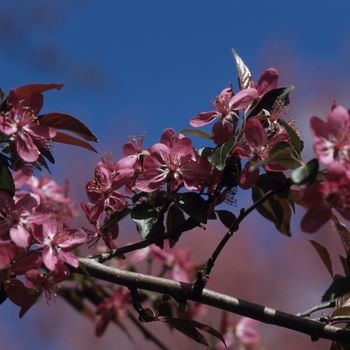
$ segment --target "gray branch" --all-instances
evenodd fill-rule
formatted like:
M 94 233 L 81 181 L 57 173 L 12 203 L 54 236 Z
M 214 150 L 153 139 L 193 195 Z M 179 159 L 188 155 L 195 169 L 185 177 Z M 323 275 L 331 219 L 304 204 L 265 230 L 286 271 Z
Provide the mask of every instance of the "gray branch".
M 135 288 L 142 289 L 195 301 L 220 309 L 257 320 L 265 323 L 275 325 L 310 335 L 312 341 L 316 341 L 321 338 L 327 339 L 348 344 L 350 344 L 350 330 L 348 330 L 307 319 L 270 308 L 265 306 L 259 305 L 206 289 L 204 289 L 201 296 L 194 297 L 192 292 L 193 284 L 185 283 L 163 278 L 122 270 L 116 268 L 103 265 L 93 259 L 85 258 L 80 258 L 80 262 L 84 265 L 86 271 L 82 269 L 70 269 L 75 273 L 84 274 L 88 273 L 92 277 L 130 288 Z

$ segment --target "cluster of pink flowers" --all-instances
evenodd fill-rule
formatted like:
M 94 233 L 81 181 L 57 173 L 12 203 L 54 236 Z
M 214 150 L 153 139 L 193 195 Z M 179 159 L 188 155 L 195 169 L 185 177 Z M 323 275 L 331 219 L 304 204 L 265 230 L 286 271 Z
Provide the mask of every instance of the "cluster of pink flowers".
M 318 160 L 326 166 L 326 174 L 322 183 L 317 183 L 307 186 L 301 190 L 301 199 L 308 205 L 308 210 L 301 222 L 301 226 L 304 231 L 311 233 L 317 230 L 332 218 L 332 208 L 335 208 L 346 220 L 350 220 L 350 119 L 350 114 L 343 106 L 337 106 L 334 101 L 331 110 L 328 115 L 326 122 L 316 116 L 312 117 L 310 123 L 311 134 L 314 141 L 314 151 Z
M 33 168 L 31 164 L 35 162 L 45 165 L 46 163 L 41 153 L 49 149 L 48 141 L 53 139 L 57 133 L 52 127 L 39 124 L 37 116 L 43 105 L 43 96 L 40 92 L 31 93 L 24 99 L 20 101 L 16 89 L 12 89 L 6 101 L 8 110 L 4 112 L 0 113 L 0 130 L 6 138 L 8 142 L 8 146 L 2 151 L 10 154 L 11 161 L 16 169 L 21 169 L 29 174 L 33 174 Z
M 256 329 L 256 327 L 260 322 L 246 317 L 242 317 L 237 321 L 229 318 L 227 313 L 223 312 L 221 323 L 221 333 L 224 337 L 226 346 L 222 343 L 218 342 L 215 347 L 215 350 L 233 349 L 252 350 L 259 350 L 264 348 L 261 342 L 261 337 L 259 333 Z
M 117 248 L 115 241 L 119 234 L 119 221 L 129 215 L 136 224 L 142 239 L 157 236 L 159 246 L 151 245 L 130 254 L 129 260 L 123 260 L 126 269 L 141 261 L 153 259 L 161 263 L 161 275 L 168 272 L 173 279 L 191 284 L 199 267 L 193 263 L 190 247 L 170 247 L 169 238 L 174 245 L 185 230 L 182 225 L 190 216 L 199 226 L 218 216 L 224 225 L 233 228 L 234 214 L 214 209 L 236 192 L 237 186 L 246 190 L 258 185 L 259 176 L 263 173 L 286 179 L 281 173 L 289 169 L 293 170 L 303 164 L 300 155 L 302 143 L 293 122 L 288 123 L 281 119 L 289 103 L 288 95 L 293 87 L 278 88 L 278 72 L 272 68 L 267 69 L 255 84 L 250 76 L 243 78 L 245 66 L 239 72 L 240 90 L 235 94 L 231 86 L 222 90 L 212 104 L 216 110 L 198 114 L 190 120 L 190 125 L 196 128 L 215 122 L 209 135 L 202 131 L 185 129 L 181 134 L 168 127 L 162 134 L 159 142 L 148 148 L 143 148 L 144 135 L 133 137 L 123 145 L 123 158 L 115 162 L 110 152 L 102 158 L 95 167 L 94 178 L 86 184 L 88 203 L 81 202 L 81 207 L 93 229 L 71 229 L 70 225 L 76 211 L 68 196 L 68 181 L 63 189 L 47 176 L 33 177 L 33 167 L 47 166 L 45 159 L 53 160 L 49 145 L 50 141 L 64 142 L 94 150 L 87 142 L 64 136 L 58 130 L 63 129 L 82 135 L 86 141 L 98 141 L 88 128 L 72 116 L 56 113 L 38 116 L 43 104 L 42 90 L 61 87 L 56 84 L 45 86 L 37 85 L 17 91 L 13 89 L 0 105 L 0 133 L 4 154 L 9 156 L 0 159 L 1 167 L 17 171 L 9 176 L 5 171 L 0 176 L 14 180 L 8 187 L 1 187 L 0 194 L 0 295 L 21 307 L 20 317 L 32 306 L 43 292 L 49 301 L 54 295 L 57 284 L 67 279 L 69 272 L 68 265 L 78 268 L 80 259 L 71 252 L 86 241 L 93 247 L 101 240 L 109 251 Z M 300 200 L 309 208 L 301 223 L 302 230 L 313 233 L 330 219 L 333 207 L 346 219 L 350 221 L 350 113 L 334 103 L 326 123 L 317 117 L 311 117 L 311 133 L 314 140 L 314 150 L 317 158 L 326 168 L 317 179 L 301 187 Z M 99 318 L 96 330 L 98 336 L 102 335 L 108 324 L 126 315 L 131 301 L 130 292 L 125 288 L 121 287 L 101 294 L 107 298 L 95 310 Z M 237 322 L 228 321 L 225 315 L 222 332 L 228 347 L 239 346 L 243 349 L 259 349 L 260 335 L 255 329 L 257 322 L 243 317 Z M 283 199 L 289 210 L 294 204 L 289 192 L 289 198 L 278 198 L 277 208 L 270 202 L 265 217 L 278 224 L 288 221 L 278 206 Z M 186 132 L 212 139 L 214 146 L 196 150 Z M 196 303 L 181 316 L 192 317 L 200 313 L 200 304 Z M 263 196 L 268 190 L 258 188 Z
M 65 263 L 75 267 L 79 267 L 79 260 L 71 251 L 86 242 L 86 233 L 80 229 L 69 229 L 69 223 L 74 215 L 74 211 L 67 194 L 67 189 L 63 190 L 51 179 L 43 175 L 38 179 L 27 175 L 19 170 L 14 176 L 16 188 L 24 188 L 17 192 L 14 198 L 4 191 L 0 191 L 0 288 L 11 301 L 21 307 L 20 316 L 24 314 L 35 302 L 40 295 L 44 292 L 49 301 L 55 294 L 55 286 L 67 278 L 70 273 Z

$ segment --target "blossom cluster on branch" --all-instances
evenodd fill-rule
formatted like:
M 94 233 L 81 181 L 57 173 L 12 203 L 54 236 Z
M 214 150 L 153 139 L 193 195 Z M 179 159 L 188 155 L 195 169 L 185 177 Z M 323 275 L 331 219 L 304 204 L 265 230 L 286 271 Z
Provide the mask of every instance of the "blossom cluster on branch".
M 293 86 L 278 87 L 278 72 L 272 67 L 263 72 L 256 83 L 244 61 L 233 51 L 238 73 L 239 90 L 235 93 L 232 85 L 223 89 L 212 103 L 215 110 L 200 113 L 188 121 L 192 127 L 177 132 L 171 128 L 164 130 L 159 141 L 150 147 L 144 147 L 145 134 L 130 137 L 123 147 L 124 156 L 115 162 L 111 153 L 102 156 L 95 168 L 93 179 L 86 184 L 87 202 L 81 201 L 81 207 L 91 228 L 71 228 L 71 222 L 77 210 L 68 197 L 68 182 L 63 189 L 47 176 L 34 177 L 34 170 L 48 169 L 48 162 L 54 163 L 51 142 L 59 142 L 96 151 L 89 142 L 99 141 L 88 127 L 73 116 L 56 112 L 40 114 L 43 104 L 43 92 L 63 87 L 58 84 L 33 84 L 10 90 L 9 94 L 2 93 L 0 107 L 0 137 L 1 141 L 0 170 L 0 302 L 8 299 L 20 307 L 20 316 L 24 315 L 43 292 L 50 301 L 61 282 L 68 279 L 67 286 L 61 288 L 65 299 L 78 310 L 93 319 L 97 316 L 96 335 L 101 336 L 109 323 L 113 322 L 128 332 L 120 321 L 124 316 L 132 317 L 130 307 L 134 306 L 142 322 L 163 321 L 200 343 L 209 345 L 198 329 L 211 334 L 220 341 L 213 345 L 218 350 L 225 344 L 230 348 L 263 349 L 264 345 L 255 328 L 256 322 L 245 317 L 232 322 L 224 312 L 220 332 L 193 319 L 204 313 L 201 302 L 190 302 L 176 295 L 154 296 L 132 285 L 126 287 L 101 284 L 89 277 L 79 256 L 78 248 L 87 242 L 89 249 L 99 246 L 101 254 L 93 258 L 114 268 L 135 271 L 140 261 L 149 264 L 149 272 L 187 283 L 193 283 L 193 297 L 199 300 L 218 255 L 244 219 L 255 209 L 284 235 L 291 236 L 290 222 L 296 204 L 308 209 L 300 224 L 305 232 L 313 233 L 330 220 L 340 236 L 347 255 L 350 247 L 349 233 L 333 212 L 333 208 L 346 220 L 350 220 L 350 117 L 348 111 L 334 102 L 326 122 L 316 116 L 311 118 L 311 130 L 316 158 L 304 164 L 301 154 L 303 145 L 295 119 L 285 120 Z M 228 230 L 206 263 L 199 265 L 192 260 L 190 247 L 177 247 L 182 234 L 196 227 L 205 227 L 207 221 L 218 219 Z M 350 260 L 348 255 L 341 258 L 346 276 L 334 275 L 327 249 L 316 242 L 311 241 L 334 281 L 323 297 L 324 301 L 338 298 L 337 310 L 324 322 L 331 323 L 340 315 L 350 316 L 350 309 L 342 296 L 350 292 Z M 140 241 L 118 249 L 119 221 L 131 217 L 140 236 Z M 224 205 L 234 202 L 238 190 L 251 190 L 253 205 L 235 214 Z M 195 150 L 190 136 L 200 137 L 209 145 Z M 197 128 L 213 123 L 211 134 Z M 151 270 L 151 261 L 160 263 L 160 271 Z M 95 313 L 85 304 L 86 300 L 96 305 Z M 343 344 L 334 343 L 334 349 L 343 349 Z M 147 302 L 151 307 L 142 307 Z M 319 162 L 325 166 L 319 169 Z

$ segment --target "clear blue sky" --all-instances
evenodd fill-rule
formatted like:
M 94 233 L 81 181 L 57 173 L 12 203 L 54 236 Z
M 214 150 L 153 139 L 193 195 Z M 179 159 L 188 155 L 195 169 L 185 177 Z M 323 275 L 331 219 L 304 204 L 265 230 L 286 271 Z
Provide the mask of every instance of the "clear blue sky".
M 325 116 L 334 98 L 346 107 L 350 107 L 349 89 L 350 71 L 350 4 L 349 0 L 319 1 L 314 0 L 276 1 L 268 0 L 236 1 L 232 0 L 198 1 L 105 1 L 81 0 L 31 1 L 2 1 L 0 15 L 0 87 L 5 90 L 29 83 L 65 83 L 63 90 L 45 93 L 45 111 L 59 111 L 72 114 L 86 123 L 102 142 L 96 146 L 100 154 L 111 149 L 117 158 L 128 135 L 138 135 L 146 130 L 146 147 L 157 142 L 162 131 L 169 126 L 178 130 L 189 126 L 188 120 L 199 112 L 212 109 L 208 102 L 232 81 L 236 87 L 237 75 L 230 49 L 233 47 L 249 67 L 256 81 L 266 68 L 275 67 L 280 73 L 280 85 L 296 85 L 292 95 L 291 113 L 301 119 L 301 126 L 306 126 L 311 113 Z M 57 147 L 54 154 L 58 164 L 51 168 L 53 174 L 63 178 L 79 172 L 83 182 L 90 179 L 98 157 L 83 150 L 72 151 L 67 147 Z M 19 349 L 26 348 L 17 337 L 21 325 L 33 322 L 34 312 L 29 313 L 21 324 L 6 302 L 0 309 L 0 349 L 8 349 L 14 338 Z M 76 169 L 64 163 L 68 153 L 87 162 L 86 169 Z M 32 349 L 39 349 L 42 344 L 33 337 Z

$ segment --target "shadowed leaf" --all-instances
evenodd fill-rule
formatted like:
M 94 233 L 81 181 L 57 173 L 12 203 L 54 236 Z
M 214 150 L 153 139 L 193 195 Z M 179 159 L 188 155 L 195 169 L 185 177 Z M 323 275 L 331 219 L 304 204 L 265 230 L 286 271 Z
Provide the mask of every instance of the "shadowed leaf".
M 166 222 L 167 230 L 169 232 L 177 228 L 182 225 L 185 221 L 185 217 L 183 211 L 180 209 L 175 205 L 171 205 L 168 211 Z M 178 240 L 181 234 L 181 232 L 176 235 L 176 237 L 175 238 L 174 234 L 170 240 L 170 246 L 173 247 Z
M 313 246 L 317 252 L 327 269 L 331 276 L 333 277 L 332 263 L 330 257 L 330 256 L 326 248 L 319 243 L 313 240 L 309 239 L 309 241 Z
M 130 213 L 132 220 L 136 223 L 138 232 L 139 232 L 141 238 L 144 239 L 148 236 L 157 220 L 157 212 L 153 206 L 145 202 L 143 202 L 133 208 Z
M 10 171 L 7 166 L 7 160 L 1 157 L 0 158 L 0 190 L 5 192 L 12 196 L 13 197 L 15 193 L 15 187 L 13 178 Z
M 220 220 L 226 228 L 231 228 L 232 224 L 235 222 L 236 218 L 236 217 L 232 212 L 225 210 L 219 210 L 215 211 L 218 216 Z
M 187 214 L 196 220 L 204 224 L 208 223 L 207 222 L 206 211 L 206 202 L 199 194 L 191 192 L 186 193 L 182 193 L 177 195 L 174 202 L 177 206 Z
M 30 84 L 22 86 L 16 89 L 19 99 L 20 100 L 22 100 L 32 93 L 41 93 L 50 90 L 54 89 L 59 90 L 64 86 L 64 84 L 60 84 L 52 83 L 50 84 Z
M 341 296 L 350 292 L 350 278 L 348 277 L 340 277 L 333 281 L 333 282 L 330 287 L 329 287 L 325 293 L 322 298 L 322 302 L 323 302 L 335 299 Z
M 265 109 L 266 110 L 271 114 L 276 106 L 279 105 L 283 105 L 288 98 L 289 94 L 294 88 L 294 86 L 288 86 L 286 87 L 282 87 L 271 90 L 265 93 L 264 95 L 248 116 L 248 118 L 259 114 L 261 110 Z
M 75 137 L 61 132 L 57 132 L 55 136 L 52 140 L 55 142 L 67 144 L 81 147 L 94 152 L 97 153 L 98 153 L 96 149 L 88 143 L 82 140 Z
M 70 131 L 74 133 L 88 141 L 98 142 L 97 138 L 85 124 L 78 119 L 70 115 L 56 112 L 51 112 L 53 113 L 48 113 L 44 115 L 38 116 L 40 124 L 48 126 L 57 129 L 63 130 Z
M 341 239 L 343 246 L 347 255 L 350 251 L 350 232 L 347 230 L 346 225 L 345 225 L 339 221 L 337 217 L 334 215 L 332 215 L 331 225 L 334 230 L 338 233 Z
M 159 321 L 165 322 L 182 333 L 188 336 L 197 342 L 204 345 L 209 346 L 203 335 L 197 331 L 197 328 L 202 331 L 206 332 L 214 336 L 220 340 L 226 345 L 223 336 L 217 331 L 213 328 L 209 326 L 193 320 L 187 319 L 181 319 L 169 317 L 158 317 Z

